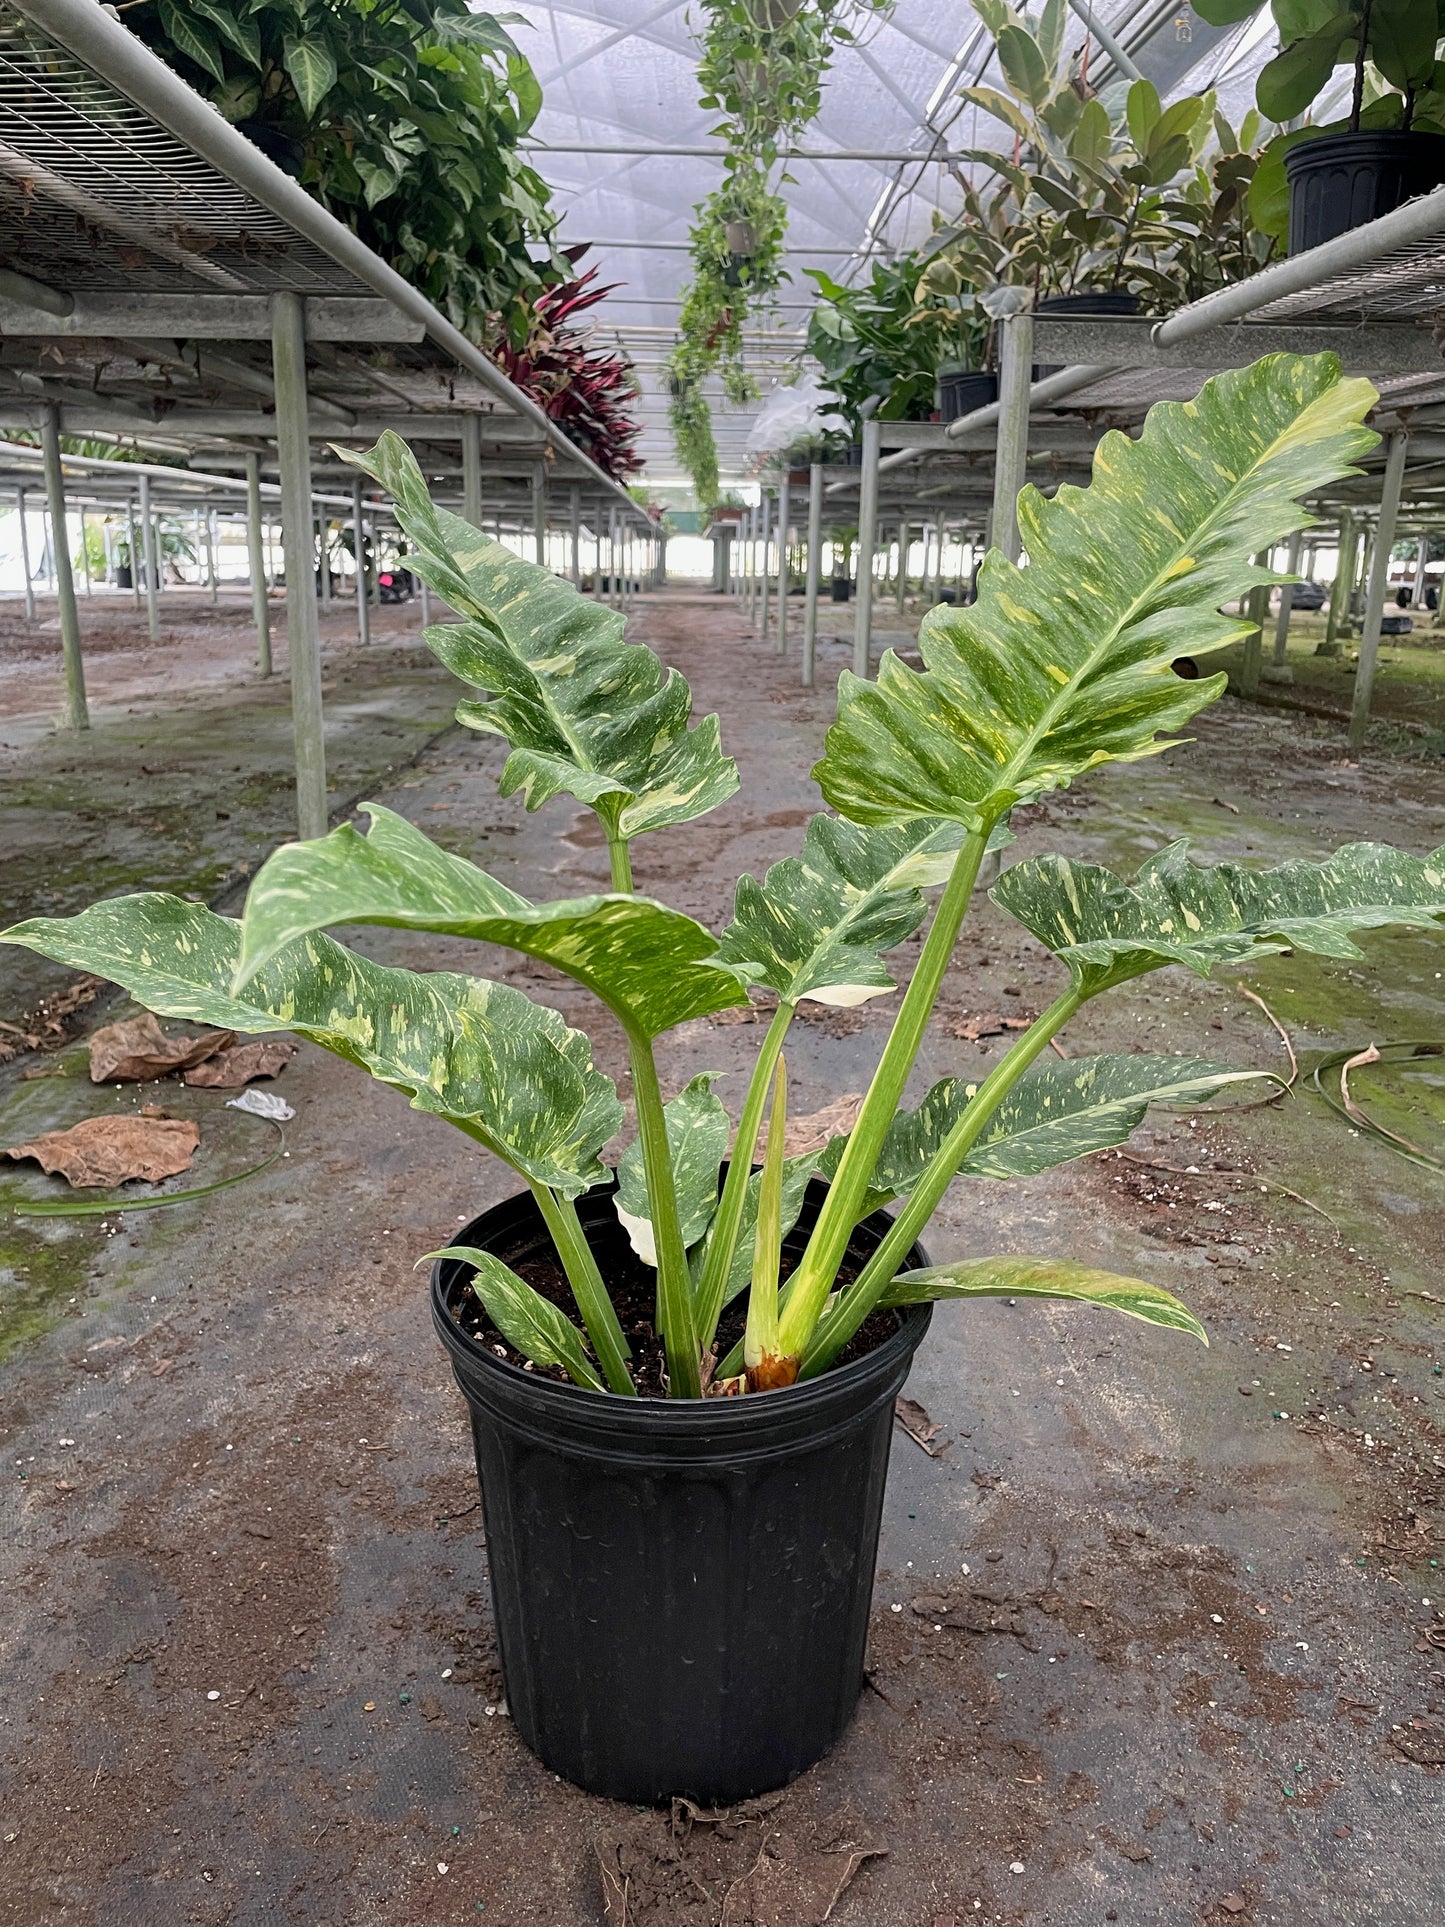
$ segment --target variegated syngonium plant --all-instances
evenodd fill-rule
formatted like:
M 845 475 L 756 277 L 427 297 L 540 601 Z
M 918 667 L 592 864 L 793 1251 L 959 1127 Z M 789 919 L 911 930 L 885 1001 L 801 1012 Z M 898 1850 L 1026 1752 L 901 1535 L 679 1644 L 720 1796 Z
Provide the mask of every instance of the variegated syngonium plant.
M 110 899 L 74 918 L 21 923 L 6 939 L 115 980 L 153 1011 L 251 1032 L 289 1027 L 394 1085 L 508 1162 L 532 1189 L 573 1287 L 581 1328 L 492 1256 L 460 1248 L 491 1319 L 520 1352 L 594 1390 L 634 1394 L 629 1348 L 575 1210 L 624 1114 L 585 1037 L 511 987 L 476 978 L 381 968 L 322 935 L 327 926 L 379 923 L 510 947 L 570 974 L 607 1004 L 627 1033 L 638 1134 L 618 1163 L 618 1214 L 655 1274 L 670 1394 L 698 1397 L 713 1379 L 762 1391 L 826 1369 L 872 1310 L 946 1297 L 1035 1295 L 1086 1301 L 1204 1338 L 1188 1310 L 1162 1289 L 1056 1258 L 1011 1256 L 907 1272 L 906 1256 L 954 1176 L 1023 1176 L 1126 1140 L 1152 1102 L 1193 1104 L 1258 1073 L 1171 1055 L 1037 1059 L 1085 1000 L 1144 972 L 1179 963 L 1201 974 L 1287 947 L 1354 958 L 1352 931 L 1445 918 L 1445 850 L 1420 859 L 1369 844 L 1266 871 L 1195 866 L 1177 844 L 1152 857 L 1132 886 L 1096 867 L 1044 856 L 1007 868 L 991 895 L 1057 956 L 1068 981 L 980 1084 L 944 1079 L 911 1111 L 899 1107 L 985 854 L 1011 809 L 1106 762 L 1153 756 L 1226 682 L 1176 678 L 1173 660 L 1220 650 L 1249 629 L 1220 608 L 1271 577 L 1250 559 L 1312 519 L 1301 505 L 1371 447 L 1369 384 L 1342 380 L 1334 357 L 1271 357 L 1211 381 L 1193 403 L 1156 406 L 1137 441 L 1113 432 L 1099 444 L 1090 487 L 1019 498 L 1027 567 L 990 554 L 972 608 L 935 610 L 923 622 L 920 673 L 885 655 L 875 684 L 844 675 L 817 782 L 835 812 L 811 819 L 799 853 L 738 884 L 733 920 L 721 935 L 631 888 L 631 838 L 697 818 L 738 787 L 714 717 L 693 725 L 687 683 L 622 634 L 622 619 L 434 506 L 408 448 L 392 434 L 353 461 L 391 491 L 415 568 L 458 617 L 426 633 L 431 648 L 477 694 L 457 716 L 509 745 L 500 785 L 534 810 L 561 793 L 595 809 L 609 844 L 609 891 L 537 905 L 430 841 L 405 819 L 369 805 L 370 826 L 280 848 L 255 878 L 241 923 L 162 895 Z M 848 1005 L 895 990 L 883 956 L 927 921 L 925 942 L 853 1129 L 814 1153 L 784 1156 L 784 1039 L 801 1000 Z M 707 1075 L 663 1103 L 653 1041 L 676 1024 L 745 1002 L 755 989 L 776 1004 L 734 1129 Z M 859 1220 L 901 1199 L 894 1225 L 857 1279 L 837 1289 L 840 1263 Z M 780 1248 L 815 1174 L 829 1189 L 799 1264 L 780 1287 Z M 747 1289 L 746 1336 L 718 1361 L 719 1317 Z M 762 1169 L 752 1169 L 771 1095 L 772 1117 Z

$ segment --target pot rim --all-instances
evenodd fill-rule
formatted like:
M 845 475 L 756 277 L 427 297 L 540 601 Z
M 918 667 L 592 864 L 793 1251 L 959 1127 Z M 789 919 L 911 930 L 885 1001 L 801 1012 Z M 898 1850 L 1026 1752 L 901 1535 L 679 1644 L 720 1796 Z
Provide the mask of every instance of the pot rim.
M 898 1309 L 898 1329 L 860 1358 L 764 1396 L 681 1399 L 630 1396 L 541 1377 L 497 1356 L 462 1330 L 448 1306 L 443 1270 L 466 1261 L 438 1258 L 431 1267 L 429 1291 L 435 1329 L 455 1365 L 492 1374 L 498 1395 L 505 1399 L 523 1396 L 533 1407 L 534 1419 L 544 1422 L 549 1411 L 561 1422 L 599 1419 L 626 1433 L 665 1431 L 669 1437 L 683 1438 L 723 1426 L 739 1432 L 760 1425 L 826 1420 L 827 1408 L 873 1379 L 886 1380 L 903 1356 L 910 1356 L 924 1336 L 934 1308 L 928 1303 Z M 493 1209 L 528 1199 L 528 1193 L 518 1193 Z

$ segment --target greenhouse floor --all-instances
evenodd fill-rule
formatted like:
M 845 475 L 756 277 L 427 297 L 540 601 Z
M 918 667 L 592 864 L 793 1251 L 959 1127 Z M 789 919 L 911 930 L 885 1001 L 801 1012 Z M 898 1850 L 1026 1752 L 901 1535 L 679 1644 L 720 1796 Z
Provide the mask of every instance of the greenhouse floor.
M 501 1703 L 469 1437 L 414 1260 L 513 1186 L 457 1135 L 308 1046 L 272 1087 L 295 1107 L 284 1161 L 198 1205 L 76 1220 L 3 1217 L 3 1440 L 13 1473 L 3 1539 L 6 1699 L 0 1736 L 0 1923 L 570 1927 L 962 1927 L 963 1923 L 1409 1927 L 1445 1912 L 1444 1291 L 1441 1179 L 1333 1113 L 1308 1084 L 1322 1052 L 1444 1037 L 1438 938 L 1367 936 L 1368 966 L 1293 957 L 1206 985 L 1171 972 L 1089 1008 L 1064 1037 L 1069 1052 L 1141 1046 L 1288 1069 L 1265 999 L 1304 1066 L 1297 1096 L 1267 1108 L 1155 1117 L 1133 1145 L 1013 1186 L 956 1185 L 927 1239 L 933 1255 L 1062 1251 L 1169 1285 L 1207 1320 L 1211 1348 L 1100 1314 L 1004 1305 L 940 1309 L 907 1391 L 939 1428 L 928 1451 L 896 1429 L 866 1695 L 837 1751 L 786 1791 L 726 1815 L 613 1807 L 558 1782 L 520 1746 Z M 71 909 L 99 890 L 155 880 L 222 900 L 286 824 L 280 701 L 236 670 L 179 701 L 138 677 L 85 743 L 32 733 L 6 759 L 24 861 L 4 882 L 8 912 Z M 1020 849 L 1056 848 L 1129 868 L 1166 838 L 1189 833 L 1201 855 L 1278 859 L 1373 836 L 1423 851 L 1445 841 L 1439 759 L 1344 756 L 1330 721 L 1223 703 L 1173 756 L 1113 770 L 1020 816 Z M 559 800 L 534 817 L 495 796 L 503 746 L 444 725 L 451 694 L 406 613 L 369 655 L 335 641 L 337 801 L 370 793 L 533 896 L 573 895 L 602 884 L 606 855 L 591 818 Z M 637 883 L 719 927 L 734 878 L 797 847 L 844 643 L 826 640 L 811 693 L 723 607 L 683 593 L 644 600 L 633 631 L 683 668 L 743 769 L 743 794 L 702 822 L 635 845 Z M 1 1141 L 156 1100 L 204 1132 L 191 1184 L 244 1169 L 269 1147 L 269 1129 L 204 1089 L 90 1086 L 80 1041 L 0 1068 Z M 996 1059 L 1001 1019 L 1040 1008 L 1057 967 L 984 901 L 962 939 L 917 1085 Z M 864 1088 L 892 1000 L 814 1013 L 789 1046 L 795 1117 Z M 439 939 L 368 931 L 359 944 L 385 960 L 503 974 L 594 1031 L 603 1068 L 622 1075 L 621 1038 L 569 983 L 535 966 Z M 1380 1123 L 1442 1153 L 1445 1073 L 1425 1058 L 1355 1075 L 1350 1090 Z M 663 1081 L 742 1067 L 761 1032 L 729 1012 L 663 1039 Z M 3 1165 L 0 1207 L 61 1191 L 31 1165 Z

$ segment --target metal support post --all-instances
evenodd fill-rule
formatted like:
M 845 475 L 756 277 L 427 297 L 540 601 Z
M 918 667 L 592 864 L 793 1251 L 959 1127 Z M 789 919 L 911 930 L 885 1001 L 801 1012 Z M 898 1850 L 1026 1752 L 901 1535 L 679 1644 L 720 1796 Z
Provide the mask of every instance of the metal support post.
M 290 290 L 272 295 L 273 360 L 293 718 L 299 835 L 305 840 L 326 833 L 327 809 L 320 650 L 312 546 L 312 501 L 303 298 Z
M 1387 437 L 1387 458 L 1361 632 L 1359 661 L 1356 675 L 1348 740 L 1350 750 L 1358 752 L 1363 746 L 1368 725 L 1390 561 L 1400 501 L 1409 435 L 1400 431 Z
M 26 490 L 22 488 L 17 491 L 17 508 L 19 523 L 19 532 L 23 577 L 26 620 L 34 622 L 36 607 L 28 531 L 26 500 Z
M 333 600 L 333 585 L 329 547 L 329 517 L 324 513 L 317 517 L 316 526 L 318 546 L 318 567 L 321 610 L 323 614 L 330 614 Z
M 207 574 L 210 600 L 213 607 L 217 604 L 219 584 L 217 557 L 217 537 L 216 512 L 214 508 L 208 508 L 205 512 L 205 538 Z
M 150 477 L 142 473 L 139 482 L 139 497 L 138 510 L 143 564 L 148 633 L 152 641 L 159 638 L 158 580 L 159 560 L 159 547 L 150 497 Z
M 791 521 L 791 489 L 789 473 L 785 468 L 782 474 L 778 498 L 777 543 L 778 547 L 776 624 L 777 638 L 777 653 L 781 656 L 786 655 L 789 578 L 789 563 L 788 550 Z
M 135 498 L 128 498 L 126 506 L 128 554 L 130 564 L 132 601 L 135 608 L 139 608 L 141 592 L 142 558 L 141 545 L 138 540 Z
M 352 482 L 352 524 L 355 565 L 357 624 L 358 640 L 363 646 L 370 643 L 370 616 L 369 587 L 365 562 L 365 533 L 362 484 L 359 478 Z
M 545 569 L 548 563 L 546 533 L 547 527 L 546 472 L 544 464 L 536 463 L 532 472 L 532 515 L 535 544 L 535 559 L 538 566 Z
M 1429 557 L 1430 539 L 1428 532 L 1420 534 L 1418 547 L 1414 588 L 1411 600 L 1411 607 L 1418 613 L 1423 615 L 1425 608 L 1426 575 Z
M 1000 324 L 1000 414 L 998 419 L 993 514 L 993 542 L 1011 562 L 1018 562 L 1021 552 L 1016 503 L 1026 477 L 1032 354 L 1033 318 L 1030 310 L 1005 317 Z
M 1339 527 L 1336 572 L 1329 596 L 1325 635 L 1315 651 L 1317 656 L 1332 657 L 1342 654 L 1338 636 L 1340 620 L 1349 595 L 1349 576 L 1356 540 L 1354 519 L 1347 510 L 1341 517 Z
M 904 615 L 906 606 L 909 552 L 911 535 L 911 525 L 906 519 L 899 523 L 898 540 L 898 559 L 896 585 L 896 608 L 899 615 Z
M 612 608 L 621 610 L 620 557 L 620 518 L 617 508 L 609 509 L 609 603 Z
M 1288 684 L 1293 682 L 1293 676 L 1287 662 L 1287 641 L 1294 594 L 1294 581 L 1281 585 L 1279 609 L 1277 613 L 1272 660 L 1262 668 L 1262 681 L 1272 684 Z M 1303 537 L 1301 531 L 1296 531 L 1289 540 L 1285 572 L 1292 577 L 1299 573 Z
M 273 671 L 265 560 L 259 453 L 249 452 L 246 456 L 248 565 L 251 583 L 253 618 L 256 630 L 259 674 L 268 678 Z
M 581 561 L 581 524 L 580 491 L 574 484 L 569 491 L 570 565 L 570 578 L 574 587 L 580 590 L 582 580 Z
M 813 687 L 821 565 L 821 522 L 823 498 L 823 467 L 815 463 L 810 465 L 805 575 L 804 619 L 802 653 L 802 683 L 804 687 Z
M 93 588 L 88 541 L 88 534 L 85 510 L 82 505 L 78 511 L 80 524 L 81 540 L 80 549 L 85 590 L 86 597 L 93 596 Z
M 739 528 L 739 596 L 743 620 L 751 626 L 752 618 L 752 533 L 754 510 L 750 505 L 744 509 Z
M 66 508 L 60 446 L 59 409 L 56 403 L 45 403 L 42 415 L 42 439 L 44 474 L 52 531 L 52 548 L 60 622 L 66 694 L 66 719 L 68 726 L 78 729 L 89 728 L 78 612 L 69 548 Z
M 482 524 L 481 436 L 481 417 L 473 414 L 464 417 L 462 423 L 463 496 L 462 511 L 463 518 L 479 529 Z
M 1269 593 L 1268 584 L 1259 584 L 1248 591 L 1241 605 L 1241 617 L 1253 625 L 1245 639 L 1239 682 L 1239 693 L 1250 700 L 1257 695 L 1261 677 L 1263 650 L 1263 624 L 1267 618 Z M 1269 551 L 1261 551 L 1252 559 L 1257 567 L 1268 567 Z
M 773 530 L 773 504 L 770 497 L 764 491 L 760 504 L 760 537 L 759 546 L 760 564 L 758 633 L 760 640 L 766 641 L 772 613 L 771 598 L 771 550 Z
M 418 576 L 421 622 L 424 631 L 431 623 L 430 589 L 425 577 Z
M 870 669 L 873 576 L 878 509 L 881 430 L 877 420 L 871 418 L 863 423 L 859 519 L 857 543 L 857 584 L 855 610 L 853 668 L 855 675 L 867 678 Z

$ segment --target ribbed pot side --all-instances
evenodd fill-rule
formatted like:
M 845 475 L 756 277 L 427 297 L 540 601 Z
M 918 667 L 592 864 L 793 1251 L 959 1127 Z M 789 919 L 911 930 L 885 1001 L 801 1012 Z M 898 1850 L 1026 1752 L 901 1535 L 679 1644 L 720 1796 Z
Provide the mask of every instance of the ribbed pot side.
M 587 1391 L 521 1371 L 465 1336 L 449 1309 L 467 1291 L 468 1267 L 445 1259 L 432 1271 L 433 1316 L 471 1413 L 503 1677 L 511 1714 L 523 1739 L 549 1768 L 594 1793 L 638 1803 L 680 1795 L 722 1806 L 788 1783 L 829 1749 L 848 1726 L 862 1687 L 865 1643 L 895 1401 L 932 1314 L 927 1306 L 900 1315 L 898 1330 L 866 1356 L 799 1386 L 761 1396 L 695 1401 L 635 1400 Z M 516 1263 L 551 1246 L 530 1195 L 483 1213 L 456 1238 Z M 578 1202 L 604 1277 L 622 1236 L 607 1187 Z M 851 1250 L 861 1258 L 874 1248 L 889 1224 L 881 1212 L 858 1227 Z M 800 1250 L 824 1191 L 816 1185 L 790 1242 Z M 928 1262 L 916 1246 L 909 1265 Z

